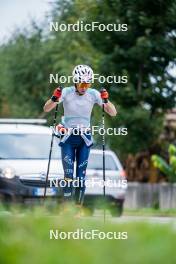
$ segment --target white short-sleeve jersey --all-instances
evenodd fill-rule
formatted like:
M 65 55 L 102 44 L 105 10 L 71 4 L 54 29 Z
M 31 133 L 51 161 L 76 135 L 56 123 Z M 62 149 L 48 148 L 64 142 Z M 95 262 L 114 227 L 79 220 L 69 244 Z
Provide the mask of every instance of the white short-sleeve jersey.
M 73 86 L 71 87 L 67 87 L 62 90 L 62 95 L 60 99 L 59 103 L 63 103 L 64 112 L 64 116 L 62 118 L 62 122 L 64 126 L 68 128 L 71 127 L 78 127 L 76 126 L 85 127 L 89 127 L 90 125 L 90 121 L 92 109 L 94 105 L 94 104 L 98 104 L 102 107 L 102 100 L 100 94 L 96 89 L 88 88 L 85 94 L 84 94 L 80 96 L 77 92 L 76 94 L 75 87 Z

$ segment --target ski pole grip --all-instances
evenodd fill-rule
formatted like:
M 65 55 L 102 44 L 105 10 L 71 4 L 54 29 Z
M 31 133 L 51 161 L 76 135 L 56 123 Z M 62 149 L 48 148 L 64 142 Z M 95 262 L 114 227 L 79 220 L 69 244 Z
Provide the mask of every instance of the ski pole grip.
M 106 89 L 102 87 L 100 90 L 101 97 L 104 103 L 108 103 L 108 97 L 109 97 L 108 93 Z
M 62 88 L 63 87 L 59 86 L 56 88 L 55 89 L 51 98 L 52 101 L 54 102 L 58 102 L 58 101 L 61 96 L 62 92 Z

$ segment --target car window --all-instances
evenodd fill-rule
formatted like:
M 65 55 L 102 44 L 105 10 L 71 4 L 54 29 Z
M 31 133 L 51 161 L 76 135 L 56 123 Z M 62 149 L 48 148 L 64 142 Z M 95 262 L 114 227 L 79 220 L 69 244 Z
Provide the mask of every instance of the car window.
M 90 155 L 88 163 L 88 169 L 91 169 L 102 170 L 103 166 L 103 156 L 102 154 L 98 154 L 90 153 Z M 106 154 L 105 158 L 105 162 L 106 170 L 118 170 L 118 168 L 112 156 L 108 154 Z
M 51 136 L 46 134 L 0 134 L 0 158 L 3 159 L 48 159 L 50 147 L 51 140 Z M 60 158 L 61 154 L 60 153 L 60 149 L 57 144 L 56 140 L 54 139 L 53 147 L 52 152 L 52 159 L 56 159 Z

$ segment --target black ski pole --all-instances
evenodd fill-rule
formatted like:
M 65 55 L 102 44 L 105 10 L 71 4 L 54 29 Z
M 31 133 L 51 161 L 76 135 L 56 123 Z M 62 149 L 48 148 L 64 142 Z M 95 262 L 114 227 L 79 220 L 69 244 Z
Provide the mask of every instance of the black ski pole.
M 54 133 L 53 129 L 55 128 L 56 124 L 57 115 L 58 109 L 58 103 L 57 103 L 54 114 L 53 126 L 52 133 L 50 148 L 49 156 L 48 161 L 47 171 L 46 176 L 45 184 L 44 193 L 44 201 L 46 197 L 47 183 L 48 185 L 48 179 L 50 167 L 51 158 L 53 145 L 54 137 Z M 60 89 L 62 89 L 61 86 Z
M 104 221 L 105 223 L 106 215 L 106 207 L 105 209 L 106 203 L 105 199 L 106 195 L 106 191 L 105 186 L 106 182 L 104 181 L 106 181 L 105 168 L 105 135 L 103 132 L 102 138 L 102 142 L 103 158 L 103 188 L 104 204 Z M 107 99 L 103 99 L 102 114 L 102 127 L 104 132 L 105 126 L 105 118 L 104 103 L 107 103 Z M 103 88 L 99 91 L 102 92 L 107 90 Z

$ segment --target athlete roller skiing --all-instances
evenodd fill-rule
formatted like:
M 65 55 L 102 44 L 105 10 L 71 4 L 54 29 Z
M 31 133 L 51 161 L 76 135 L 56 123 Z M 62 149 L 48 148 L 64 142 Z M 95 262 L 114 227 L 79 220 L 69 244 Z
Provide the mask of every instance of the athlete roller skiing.
M 44 104 L 44 111 L 48 112 L 55 108 L 57 104 L 63 103 L 64 113 L 61 122 L 56 128 L 59 134 L 60 131 L 61 139 L 59 145 L 61 148 L 61 154 L 64 173 L 65 186 L 64 189 L 64 200 L 67 201 L 74 199 L 76 204 L 82 205 L 85 191 L 85 182 L 86 172 L 90 150 L 90 148 L 93 144 L 90 125 L 91 113 L 94 105 L 97 104 L 102 108 L 104 103 L 104 111 L 111 116 L 116 116 L 117 112 L 115 107 L 109 100 L 109 93 L 104 88 L 100 93 L 97 89 L 90 88 L 93 80 L 93 70 L 88 65 L 77 65 L 74 69 L 72 74 L 73 76 L 74 86 L 64 88 L 62 91 L 60 87 L 55 89 L 51 98 Z M 74 175 L 74 162 L 76 162 L 76 179 L 79 184 L 74 189 L 72 184 Z M 78 133 L 72 133 L 76 129 Z M 63 136 L 63 131 L 65 132 Z

